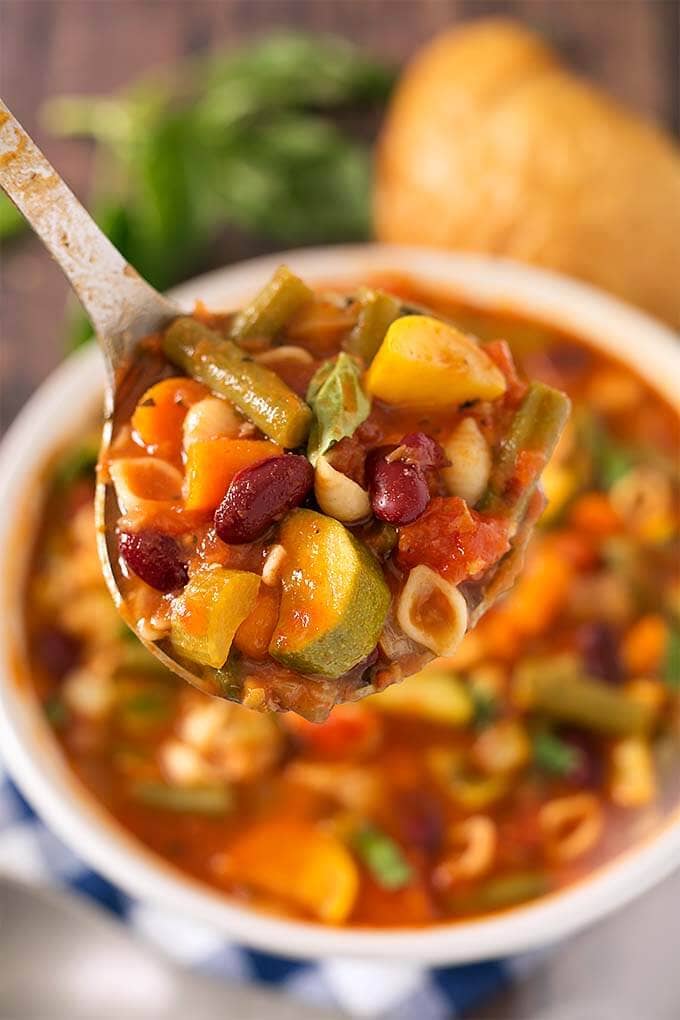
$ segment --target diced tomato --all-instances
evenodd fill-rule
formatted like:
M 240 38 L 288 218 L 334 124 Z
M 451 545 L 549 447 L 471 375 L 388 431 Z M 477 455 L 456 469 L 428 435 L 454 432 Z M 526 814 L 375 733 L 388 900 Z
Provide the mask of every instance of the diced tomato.
M 479 573 L 498 561 L 510 548 L 506 521 L 497 518 L 480 514 L 470 508 L 461 497 L 434 498 L 425 513 L 412 524 L 400 529 L 397 563 L 403 568 L 409 569 L 419 564 L 427 565 L 455 584 Z
M 286 727 L 311 753 L 326 759 L 341 759 L 349 757 L 358 757 L 374 749 L 380 740 L 382 732 L 382 721 L 378 714 L 361 705 L 346 703 L 335 707 L 326 721 L 320 724 L 315 724 L 293 713 L 286 714 L 284 721 Z

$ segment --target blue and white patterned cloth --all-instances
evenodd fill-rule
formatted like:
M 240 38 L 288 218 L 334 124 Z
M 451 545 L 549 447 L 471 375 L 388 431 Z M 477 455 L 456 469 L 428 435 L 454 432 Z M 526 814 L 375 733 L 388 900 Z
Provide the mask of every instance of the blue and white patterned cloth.
M 416 1016 L 421 1020 L 442 1020 L 476 1008 L 504 987 L 526 964 L 526 960 L 496 961 L 427 970 L 355 960 L 332 960 L 314 963 L 284 959 L 231 944 L 215 930 L 132 899 L 95 872 L 52 835 L 0 768 L 0 872 L 33 882 L 61 886 L 83 894 L 131 926 L 137 933 L 179 962 L 230 980 L 261 982 L 319 1006 L 337 1005 L 351 1016 L 405 1020 Z

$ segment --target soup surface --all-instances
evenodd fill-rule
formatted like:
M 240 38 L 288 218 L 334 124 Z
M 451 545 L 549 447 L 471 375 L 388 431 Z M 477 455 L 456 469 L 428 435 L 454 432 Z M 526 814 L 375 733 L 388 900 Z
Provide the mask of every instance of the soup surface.
M 332 924 L 392 927 L 433 924 L 510 908 L 573 882 L 655 829 L 677 803 L 680 790 L 680 609 L 678 479 L 679 420 L 667 404 L 627 368 L 553 328 L 459 305 L 401 279 L 385 277 L 375 281 L 409 301 L 426 303 L 484 340 L 507 339 L 523 372 L 569 393 L 574 412 L 543 479 L 549 503 L 530 544 L 525 571 L 513 590 L 468 634 L 453 658 L 436 661 L 427 671 L 362 702 L 337 706 L 320 726 L 292 714 L 267 715 L 205 696 L 164 672 L 121 622 L 104 586 L 96 553 L 92 504 L 97 436 L 86 437 L 55 462 L 25 602 L 33 684 L 65 755 L 86 788 L 123 826 L 168 862 L 238 900 L 268 910 Z

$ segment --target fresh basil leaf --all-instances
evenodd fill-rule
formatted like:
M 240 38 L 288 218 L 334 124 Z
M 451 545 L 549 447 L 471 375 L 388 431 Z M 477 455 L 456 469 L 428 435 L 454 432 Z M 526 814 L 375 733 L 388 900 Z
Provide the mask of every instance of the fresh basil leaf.
M 340 39 L 303 33 L 280 32 L 244 48 L 182 63 L 170 74 L 152 74 L 117 96 L 58 96 L 46 103 L 41 115 L 49 130 L 64 137 L 89 137 L 95 141 L 97 194 L 93 203 L 94 217 L 124 255 L 154 286 L 163 289 L 206 267 L 219 242 L 232 243 L 234 230 L 249 232 L 257 250 L 268 240 L 289 244 L 365 239 L 370 235 L 371 164 L 365 129 L 374 124 L 376 105 L 386 100 L 395 78 L 394 71 Z M 73 347 L 92 334 L 82 316 L 70 322 Z M 0 237 L 4 209 L 0 204 Z
M 309 461 L 315 466 L 319 458 L 341 439 L 352 435 L 370 413 L 371 404 L 361 385 L 361 370 L 355 361 L 343 351 L 335 359 L 327 362 L 319 368 L 311 380 L 306 398 L 315 415 L 310 434 L 307 453 Z

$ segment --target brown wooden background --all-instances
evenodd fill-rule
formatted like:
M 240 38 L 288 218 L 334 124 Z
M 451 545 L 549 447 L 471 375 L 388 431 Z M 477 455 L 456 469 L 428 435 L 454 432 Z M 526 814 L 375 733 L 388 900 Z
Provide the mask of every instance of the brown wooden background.
M 335 32 L 399 62 L 436 31 L 460 20 L 496 13 L 511 14 L 547 33 L 576 67 L 596 80 L 620 99 L 678 132 L 680 125 L 680 0 L 358 0 L 0 0 L 0 93 L 80 196 L 86 196 L 91 155 L 86 144 L 54 141 L 41 131 L 36 114 L 44 97 L 61 92 L 109 92 L 151 67 L 191 53 L 238 42 L 277 25 Z M 59 272 L 31 237 L 7 244 L 2 254 L 0 286 L 0 427 L 6 426 L 38 383 L 62 357 L 60 326 L 67 287 Z

